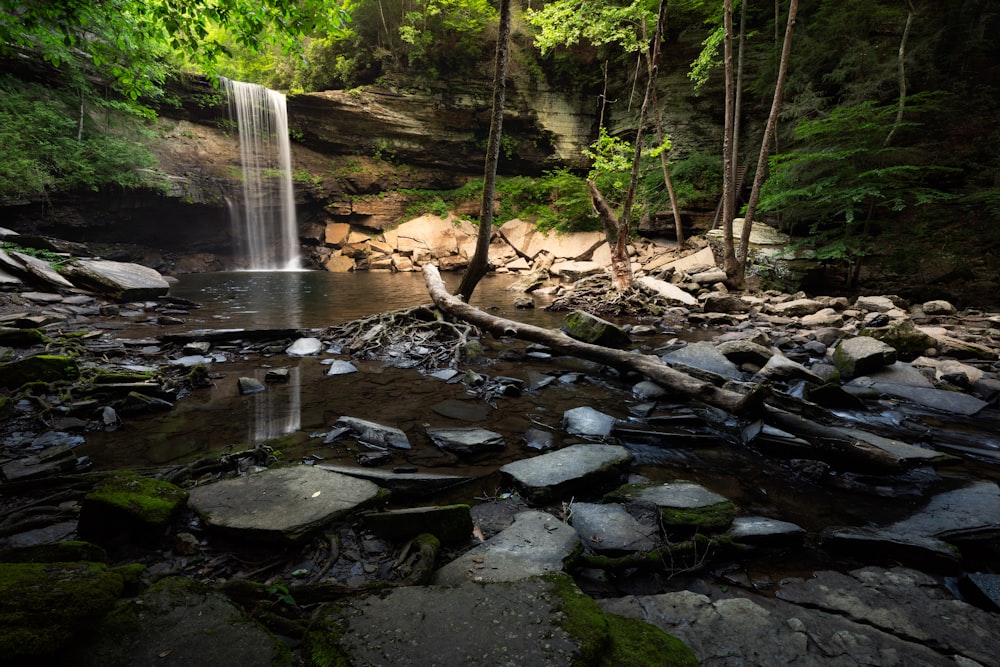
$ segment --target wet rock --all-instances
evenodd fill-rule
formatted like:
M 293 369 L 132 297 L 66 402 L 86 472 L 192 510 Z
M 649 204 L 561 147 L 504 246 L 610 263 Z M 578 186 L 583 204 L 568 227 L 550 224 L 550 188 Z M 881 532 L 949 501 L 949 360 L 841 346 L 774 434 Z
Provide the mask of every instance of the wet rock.
M 81 536 L 99 544 L 112 544 L 120 542 L 151 543 L 162 538 L 170 524 L 183 508 L 188 497 L 187 491 L 167 482 L 144 477 L 129 471 L 121 471 L 113 474 L 97 485 L 93 491 L 85 496 L 81 507 L 79 530 Z
M 700 341 L 660 356 L 664 362 L 672 366 L 680 366 L 703 371 L 722 378 L 737 379 L 742 379 L 743 375 L 735 364 L 724 356 L 715 345 L 706 341 Z
M 465 455 L 470 455 L 488 451 L 493 451 L 505 448 L 503 436 L 495 432 L 480 428 L 428 428 L 427 433 L 435 444 L 443 450 Z
M 440 568 L 433 576 L 432 583 L 439 585 L 455 585 L 470 581 L 485 583 L 519 581 L 538 575 L 562 571 L 564 561 L 580 546 L 580 539 L 575 529 L 548 513 L 530 510 L 517 515 L 512 525 Z
M 40 330 L 33 328 L 28 329 L 2 326 L 0 329 L 0 346 L 19 348 L 26 347 L 30 347 L 34 345 L 43 343 L 45 338 Z
M 721 532 L 729 528 L 735 517 L 735 505 L 726 498 L 695 483 L 683 481 L 628 484 L 607 495 L 605 501 L 629 502 L 651 504 L 659 510 L 664 528 L 668 533 L 687 534 L 695 532 Z
M 44 477 L 70 471 L 76 467 L 77 457 L 70 447 L 63 445 L 58 445 L 33 455 L 9 461 L 0 466 L 0 478 L 7 482 L 11 482 Z
M 587 406 L 581 406 L 564 412 L 562 420 L 563 428 L 570 434 L 596 438 L 607 438 L 612 432 L 618 419 Z
M 851 383 L 844 388 L 851 390 L 863 387 L 868 390 L 902 399 L 947 413 L 969 416 L 974 415 L 988 406 L 987 402 L 965 393 L 934 388 L 875 381 L 860 381 Z
M 604 485 L 615 483 L 628 467 L 633 455 L 624 447 L 613 445 L 573 445 L 563 449 L 507 464 L 500 468 L 501 474 L 515 485 L 529 503 L 539 504 L 586 489 L 589 494 L 598 493 Z
M 324 345 L 318 338 L 310 337 L 305 337 L 297 340 L 290 345 L 284 352 L 290 356 L 310 356 L 319 354 L 323 349 Z
M 173 409 L 173 404 L 167 400 L 135 391 L 130 391 L 123 400 L 118 410 L 122 414 L 134 415 L 169 411 Z
M 632 387 L 633 394 L 639 398 L 643 399 L 656 398 L 663 396 L 668 392 L 659 385 L 647 380 L 643 380 Z
M 781 316 L 792 317 L 810 315 L 818 312 L 825 307 L 823 303 L 814 299 L 800 298 L 770 305 L 770 311 Z
M 189 505 L 202 519 L 209 528 L 242 539 L 276 542 L 295 542 L 310 536 L 332 521 L 380 502 L 384 495 L 377 485 L 369 481 L 323 469 L 319 466 L 290 466 L 282 468 L 272 468 L 261 472 L 195 487 L 190 492 Z
M 529 448 L 542 451 L 550 450 L 554 446 L 552 433 L 541 429 L 531 428 L 526 431 L 523 436 L 524 444 Z
M 334 427 L 341 426 L 347 427 L 359 442 L 368 446 L 382 449 L 389 448 L 406 450 L 412 447 L 405 433 L 400 429 L 353 417 L 342 416 L 334 423 Z
M 402 541 L 423 533 L 430 533 L 443 542 L 460 542 L 467 541 L 472 537 L 473 525 L 469 506 L 464 503 L 450 506 L 418 507 L 363 513 L 360 518 L 364 528 L 383 538 Z
M 840 342 L 834 352 L 833 360 L 836 367 L 845 378 L 851 378 L 869 373 L 896 362 L 896 350 L 887 344 L 867 336 L 857 336 L 857 337 L 845 339 Z
M 597 345 L 621 349 L 628 347 L 631 343 L 630 337 L 621 328 L 614 324 L 583 311 L 578 310 L 571 313 L 564 318 L 560 329 L 569 336 L 580 341 Z
M 796 524 L 767 517 L 755 516 L 751 517 L 736 517 L 726 535 L 743 544 L 762 547 L 796 547 L 802 545 L 806 530 Z
M 169 290 L 169 285 L 160 273 L 151 268 L 137 264 L 95 259 L 77 259 L 63 267 L 62 273 L 70 277 L 75 283 L 88 287 L 117 300 L 124 301 L 137 301 L 155 299 L 166 294 Z
M 802 380 L 820 385 L 824 383 L 823 379 L 801 364 L 790 359 L 783 354 L 777 353 L 771 356 L 763 367 L 755 374 L 753 381 L 758 382 L 779 379 L 787 381 L 792 380 Z
M 473 478 L 464 476 L 411 472 L 389 471 L 324 464 L 319 464 L 314 467 L 328 470 L 342 474 L 369 480 L 391 491 L 394 498 L 398 496 L 429 496 L 442 490 L 470 482 Z
M 898 306 L 892 298 L 885 296 L 868 296 L 864 295 L 858 297 L 854 303 L 854 307 L 865 312 L 872 312 L 885 313 L 894 309 Z
M 0 617 L 3 621 L 3 630 L 0 634 L 0 653 L 9 664 L 79 664 L 55 659 L 62 650 L 89 635 L 99 620 L 113 607 L 124 586 L 122 576 L 102 563 L 85 562 L 33 563 L 6 563 L 0 563 Z
M 901 562 L 933 568 L 939 571 L 954 571 L 957 566 L 958 553 L 953 545 L 962 543 L 989 542 L 1000 529 L 1000 488 L 993 482 L 977 482 L 962 488 L 936 495 L 923 508 L 907 518 L 883 527 L 848 528 L 832 529 L 824 536 L 823 544 L 825 548 L 857 554 L 866 552 L 884 558 L 895 558 Z
M 268 368 L 265 373 L 265 382 L 278 383 L 285 383 L 289 381 L 291 373 L 289 368 Z
M 237 382 L 239 394 L 246 395 L 265 392 L 267 387 L 258 379 L 246 376 L 238 378 Z
M 581 502 L 572 504 L 570 522 L 577 531 L 584 544 L 594 551 L 616 553 L 642 551 L 649 551 L 660 545 L 659 527 L 656 522 L 642 522 L 631 514 L 620 504 L 598 504 Z
M 342 360 L 333 360 L 329 365 L 328 372 L 324 373 L 328 376 L 332 376 L 349 374 L 358 372 L 358 368 L 350 362 Z
M 86 647 L 67 656 L 68 663 L 84 667 L 136 667 L 148 665 L 180 666 L 185 665 L 215 665 L 219 667 L 286 667 L 292 664 L 291 652 L 267 630 L 221 594 L 191 580 L 173 577 L 160 581 L 135 599 L 123 601 L 98 629 Z

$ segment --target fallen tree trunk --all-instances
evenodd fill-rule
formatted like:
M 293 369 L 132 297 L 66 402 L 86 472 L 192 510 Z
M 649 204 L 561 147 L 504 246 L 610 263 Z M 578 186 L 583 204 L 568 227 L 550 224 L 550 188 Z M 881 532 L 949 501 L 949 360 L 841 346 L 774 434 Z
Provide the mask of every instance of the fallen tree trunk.
M 638 373 L 667 389 L 736 414 L 745 414 L 758 410 L 763 398 L 759 390 L 744 394 L 721 388 L 673 369 L 655 356 L 632 351 L 617 350 L 576 340 L 559 331 L 521 323 L 491 315 L 467 304 L 458 297 L 449 293 L 436 266 L 428 264 L 422 269 L 430 297 L 441 311 L 474 325 L 497 336 L 511 336 L 519 339 L 542 344 L 563 353 L 601 363 L 620 370 Z

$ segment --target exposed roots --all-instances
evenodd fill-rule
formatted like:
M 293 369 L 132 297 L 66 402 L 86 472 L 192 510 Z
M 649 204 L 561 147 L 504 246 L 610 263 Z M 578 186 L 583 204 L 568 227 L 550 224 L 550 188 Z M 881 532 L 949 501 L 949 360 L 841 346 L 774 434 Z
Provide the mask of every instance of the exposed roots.
M 364 318 L 331 327 L 326 330 L 327 339 L 340 346 L 343 352 L 358 358 L 386 361 L 400 368 L 428 368 L 455 367 L 461 360 L 469 341 L 480 336 L 482 332 L 470 323 L 450 321 L 430 305 L 375 314 Z
M 546 309 L 556 311 L 582 310 L 597 316 L 624 317 L 660 316 L 667 309 L 673 305 L 658 295 L 637 284 L 630 290 L 621 292 L 615 289 L 609 276 L 605 275 L 595 275 L 576 282 L 568 292 L 554 300 Z

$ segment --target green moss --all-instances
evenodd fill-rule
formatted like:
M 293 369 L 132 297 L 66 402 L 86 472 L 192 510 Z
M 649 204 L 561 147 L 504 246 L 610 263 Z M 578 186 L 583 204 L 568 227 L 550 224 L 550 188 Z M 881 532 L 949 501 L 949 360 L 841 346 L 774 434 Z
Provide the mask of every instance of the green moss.
M 574 658 L 574 667 L 599 664 L 601 657 L 607 650 L 610 638 L 607 615 L 593 599 L 583 593 L 568 575 L 558 573 L 542 576 L 543 579 L 551 584 L 554 592 L 562 601 L 562 610 L 565 615 L 560 625 L 580 646 L 579 654 Z
M 0 327 L 0 346 L 20 348 L 44 343 L 46 339 L 40 330 L 36 329 L 22 329 L 10 327 Z
M 735 506 L 732 502 L 727 501 L 697 508 L 679 508 L 661 507 L 660 512 L 666 530 L 683 530 L 688 529 L 706 532 L 722 532 L 729 528 L 735 518 L 736 512 Z
M 603 667 L 617 667 L 621 665 L 632 667 L 664 667 L 697 667 L 699 663 L 692 649 L 681 640 L 644 621 L 622 617 L 612 614 L 606 614 L 611 635 L 611 649 L 603 654 L 600 664 Z
M 103 548 L 85 541 L 66 541 L 52 544 L 46 544 L 5 550 L 0 553 L 0 562 L 39 563 L 70 562 L 76 561 L 107 562 L 107 554 Z
M 85 497 L 85 503 L 96 503 L 117 509 L 134 516 L 146 524 L 164 524 L 171 520 L 180 507 L 187 499 L 187 492 L 179 487 L 164 481 L 144 477 L 128 471 L 114 474 L 106 479 Z
M 0 364 L 0 386 L 15 389 L 29 382 L 51 383 L 61 381 L 73 380 L 79 377 L 80 371 L 75 361 L 68 356 L 40 354 L 13 361 Z
M 6 419 L 12 416 L 15 412 L 15 408 L 16 404 L 14 400 L 8 397 L 0 397 L 0 420 Z
M 153 371 L 135 372 L 115 372 L 103 370 L 99 370 L 95 375 L 92 381 L 96 384 L 118 384 L 142 382 L 148 381 L 154 377 Z
M 344 630 L 339 621 L 335 621 L 339 603 L 328 603 L 321 606 L 314 616 L 312 624 L 305 634 L 303 654 L 311 667 L 351 667 L 351 663 L 340 647 L 339 643 Z
M 0 643 L 0 654 L 7 660 L 25 662 L 33 658 L 45 658 L 53 655 L 88 631 L 110 610 L 121 593 L 123 585 L 120 575 L 109 570 L 106 565 L 97 563 L 8 563 L 0 565 Z

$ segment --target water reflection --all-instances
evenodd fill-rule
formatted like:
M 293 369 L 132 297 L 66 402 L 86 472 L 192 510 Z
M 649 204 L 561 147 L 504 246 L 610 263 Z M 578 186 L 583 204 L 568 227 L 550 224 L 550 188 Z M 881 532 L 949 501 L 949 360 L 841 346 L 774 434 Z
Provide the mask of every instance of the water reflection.
M 297 366 L 288 369 L 287 380 L 282 382 L 267 382 L 267 373 L 272 369 L 256 369 L 254 373 L 256 379 L 267 385 L 267 391 L 255 394 L 253 414 L 248 421 L 247 443 L 252 444 L 274 439 L 298 430 L 301 425 L 301 381 L 300 370 Z

